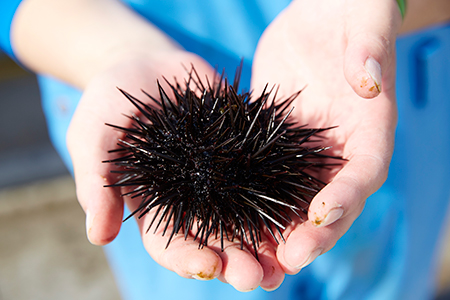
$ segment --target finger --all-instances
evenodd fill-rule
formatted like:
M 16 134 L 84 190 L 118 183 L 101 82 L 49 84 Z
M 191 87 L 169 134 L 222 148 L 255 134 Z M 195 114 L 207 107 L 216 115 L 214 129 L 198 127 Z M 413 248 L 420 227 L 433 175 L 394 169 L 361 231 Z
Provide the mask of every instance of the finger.
M 117 235 L 120 229 L 123 213 L 123 202 L 117 189 L 109 188 L 105 188 L 104 185 L 112 184 L 114 180 L 110 180 L 109 170 L 101 161 L 105 159 L 106 150 L 100 154 L 95 150 L 91 151 L 91 146 L 95 147 L 95 137 L 91 140 L 87 141 L 80 140 L 74 145 L 69 147 L 74 167 L 74 175 L 76 183 L 76 189 L 77 197 L 82 207 L 86 214 L 86 229 L 88 238 L 91 243 L 95 245 L 105 245 L 112 241 Z M 90 133 L 86 132 L 81 128 L 72 133 L 78 136 L 92 136 Z M 93 142 L 93 146 L 88 144 Z
M 108 115 L 108 109 L 95 107 L 98 104 L 88 103 L 85 98 L 81 100 L 68 131 L 67 136 L 67 143 L 74 167 L 74 174 L 76 185 L 77 198 L 86 214 L 86 227 L 88 239 L 92 244 L 99 245 L 104 245 L 112 241 L 117 235 L 120 229 L 123 216 L 123 201 L 120 196 L 120 190 L 103 186 L 114 183 L 116 179 L 111 176 L 109 165 L 101 162 L 108 158 L 108 151 L 115 148 L 118 135 L 119 133 L 105 126 L 105 121 L 100 118 L 98 114 L 94 113 L 96 109 Z M 111 90 L 118 93 L 115 89 Z
M 360 203 L 381 187 L 387 177 L 394 144 L 396 121 L 396 107 L 389 97 L 382 96 L 377 102 L 360 102 L 359 104 L 365 107 L 359 112 L 366 116 L 359 123 L 358 128 L 348 137 L 343 150 L 343 155 L 348 161 L 328 185 L 319 192 L 312 201 L 309 208 L 308 218 L 316 227 L 325 227 L 355 210 L 358 211 Z
M 219 279 L 232 285 L 238 290 L 243 291 L 250 291 L 259 286 L 267 291 L 272 291 L 278 288 L 282 283 L 284 279 L 284 272 L 278 262 L 276 255 L 276 247 L 262 235 L 263 239 L 259 244 L 257 252 L 257 259 L 255 259 L 253 249 L 248 245 L 244 249 L 240 249 L 240 242 L 231 242 L 224 240 L 224 251 L 222 252 L 219 246 L 220 240 L 213 240 L 208 246 L 215 250 L 221 256 L 223 263 L 223 270 L 222 275 Z
M 366 117 L 359 125 L 357 130 L 349 137 L 343 150 L 343 156 L 349 160 L 336 175 L 333 180 L 318 193 L 311 202 L 308 213 L 308 221 L 294 228 L 288 235 L 286 244 L 281 246 L 277 254 L 283 267 L 287 273 L 294 273 L 312 262 L 318 256 L 331 249 L 337 241 L 350 227 L 363 209 L 366 199 L 382 185 L 387 177 L 388 169 L 393 149 L 396 120 L 392 115 L 395 111 L 395 104 L 390 102 L 388 98 L 382 98 L 378 101 L 361 103 L 367 109 L 365 113 Z M 374 109 L 375 105 L 379 110 Z M 386 120 L 384 123 L 379 120 Z
M 316 227 L 325 227 L 352 212 L 360 209 L 358 205 L 378 189 L 386 179 L 387 175 L 387 167 L 385 162 L 381 161 L 381 159 L 374 156 L 366 155 L 352 157 L 350 161 L 338 174 L 312 201 L 309 209 L 308 218 Z
M 159 208 L 155 208 L 141 218 L 137 218 L 138 226 L 141 232 L 142 240 L 147 251 L 157 263 L 185 278 L 192 278 L 202 280 L 208 280 L 216 278 L 231 285 L 236 289 L 243 292 L 254 290 L 259 286 L 263 276 L 263 270 L 260 264 L 253 255 L 245 246 L 241 250 L 241 244 L 238 238 L 231 242 L 225 238 L 222 243 L 220 239 L 209 238 L 207 246 L 200 247 L 198 238 L 194 240 L 195 231 L 188 234 L 186 238 L 183 232 L 173 234 L 173 221 L 167 221 L 162 212 L 154 218 Z M 139 203 L 134 200 L 127 200 L 127 204 L 132 211 L 138 209 Z
M 100 175 L 108 173 L 100 167 L 96 170 L 92 167 L 92 173 L 80 172 L 77 171 L 75 176 L 77 184 L 76 193 L 79 200 L 86 214 L 86 226 L 87 236 L 90 242 L 95 245 L 105 245 L 114 240 L 120 230 L 123 214 L 123 202 L 120 198 L 120 194 L 116 190 L 103 188 L 103 185 L 112 183 L 107 179 L 108 175 Z
M 245 292 L 253 290 L 260 286 L 264 289 L 271 291 L 280 286 L 284 278 L 284 273 L 277 261 L 274 245 L 267 241 L 262 241 L 258 250 L 258 259 L 255 258 L 253 251 L 248 250 L 246 244 L 241 250 L 241 244 L 238 237 L 234 241 L 215 239 L 209 239 L 207 247 L 199 247 L 199 240 L 193 240 L 192 235 L 188 235 L 187 240 L 182 233 L 176 234 L 172 237 L 173 224 L 169 223 L 166 229 L 165 219 L 158 228 L 154 225 L 146 232 L 154 217 L 155 209 L 147 215 L 137 220 L 142 236 L 146 250 L 159 264 L 183 277 L 204 280 L 208 280 L 216 278 L 231 285 L 239 291 Z M 130 209 L 136 209 L 138 204 L 129 202 Z M 157 215 L 154 224 L 160 221 Z
M 309 208 L 308 221 L 296 227 L 288 236 L 284 249 L 280 249 L 278 255 L 281 259 L 281 263 L 288 273 L 294 273 L 309 264 L 320 255 L 331 249 L 335 244 L 350 227 L 362 211 L 366 199 L 381 186 L 387 176 L 388 158 L 381 158 L 371 155 L 354 155 L 330 183 L 314 198 Z
M 276 249 L 272 243 L 266 242 L 261 244 L 258 250 L 258 255 L 259 261 L 263 269 L 264 275 L 263 279 L 260 284 L 261 288 L 267 291 L 272 291 L 277 289 L 282 283 L 285 277 L 285 273 L 280 265 L 276 256 Z
M 233 286 L 237 290 L 243 292 L 251 291 L 257 288 L 263 279 L 264 275 L 264 271 L 261 265 L 254 256 L 245 246 L 241 249 L 240 243 L 236 240 L 232 242 L 225 239 L 223 242 L 223 251 L 221 251 L 220 240 L 214 240 L 209 243 L 208 248 L 214 249 L 221 259 L 223 264 L 223 269 L 219 279 Z
M 168 245 L 168 235 L 162 235 L 163 228 L 159 228 L 156 232 L 150 231 L 147 233 L 141 230 L 143 243 L 147 251 L 157 263 L 167 269 L 172 271 L 185 278 L 190 278 L 200 280 L 210 280 L 219 277 L 222 271 L 222 261 L 219 255 L 214 251 L 207 247 L 199 248 L 199 241 L 194 241 L 192 237 L 185 239 L 183 234 L 179 234 L 173 237 Z M 140 229 L 149 227 L 138 221 Z M 172 229 L 168 227 L 169 234 Z
M 218 254 L 207 247 L 200 247 L 199 240 L 194 240 L 192 236 L 187 235 L 186 239 L 182 228 L 178 233 L 174 231 L 173 220 L 169 219 L 159 207 L 154 208 L 142 216 L 139 211 L 141 203 L 139 199 L 126 196 L 126 202 L 131 212 L 137 212 L 135 219 L 137 223 L 145 249 L 154 260 L 163 267 L 176 273 L 184 278 L 202 280 L 210 280 L 218 277 L 222 270 L 222 262 Z
M 379 1 L 371 0 L 369 1 L 353 1 L 349 6 L 346 28 L 347 46 L 345 51 L 344 66 L 344 74 L 348 83 L 359 96 L 366 98 L 372 98 L 378 96 L 384 88 L 384 84 L 392 84 L 390 79 L 385 76 L 394 76 L 387 71 L 394 64 L 395 48 L 395 41 L 397 33 L 401 25 L 402 20 L 400 12 L 395 1 Z
M 349 228 L 352 222 L 345 219 L 355 220 L 358 214 L 356 213 L 352 213 L 343 218 L 331 225 L 326 227 L 317 228 L 310 222 L 306 222 L 299 225 L 289 234 L 285 244 L 280 245 L 277 254 L 278 259 L 286 274 L 295 274 L 305 267 L 312 263 L 316 258 L 330 250 L 335 244 L 340 237 L 342 237 Z

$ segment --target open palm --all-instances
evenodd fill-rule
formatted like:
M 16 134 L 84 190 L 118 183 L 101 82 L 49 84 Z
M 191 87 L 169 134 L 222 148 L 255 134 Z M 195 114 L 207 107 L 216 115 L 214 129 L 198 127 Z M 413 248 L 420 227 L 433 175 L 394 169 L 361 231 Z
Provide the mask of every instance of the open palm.
M 162 53 L 157 61 L 138 58 L 121 62 L 95 77 L 86 88 L 80 101 L 68 132 L 68 147 L 72 157 L 78 198 L 87 215 L 87 225 L 88 237 L 93 244 L 103 245 L 112 241 L 119 232 L 123 216 L 124 201 L 121 196 L 128 190 L 119 188 L 104 188 L 103 186 L 115 183 L 118 179 L 117 174 L 112 174 L 113 165 L 101 162 L 114 157 L 114 153 L 108 154 L 109 150 L 117 148 L 118 139 L 124 139 L 124 134 L 105 125 L 105 122 L 127 128 L 132 127 L 131 120 L 122 115 L 139 114 L 138 110 L 128 101 L 117 88 L 119 88 L 144 101 L 152 102 L 140 89 L 152 95 L 158 95 L 156 80 L 161 80 L 163 76 L 170 80 L 174 77 L 181 81 L 188 76 L 183 66 L 189 67 L 192 62 L 200 77 L 212 79 L 215 75 L 214 71 L 205 61 L 194 55 L 180 50 L 169 53 Z M 222 252 L 220 240 L 210 238 L 207 246 L 200 250 L 198 240 L 194 241 L 194 232 L 185 241 L 184 234 L 175 235 L 166 249 L 169 235 L 163 236 L 164 226 L 160 226 L 157 232 L 146 232 L 155 210 L 137 220 L 144 245 L 148 252 L 159 264 L 183 277 L 204 280 L 216 278 L 231 284 L 238 290 L 245 291 L 261 286 L 267 289 L 276 288 L 284 278 L 284 273 L 276 260 L 276 247 L 264 237 L 259 249 L 259 262 L 254 256 L 251 246 L 242 248 L 239 241 L 232 242 L 225 240 Z M 123 197 L 132 212 L 139 206 L 140 200 Z
M 167 248 L 168 236 L 161 236 L 162 227 L 155 234 L 145 233 L 154 211 L 137 220 L 146 249 L 158 263 L 184 277 L 205 280 L 216 278 L 229 283 L 239 290 L 248 291 L 260 286 L 268 291 L 277 288 L 283 280 L 285 273 L 294 274 L 321 254 L 329 250 L 348 229 L 363 209 L 365 199 L 381 185 L 386 177 L 392 152 L 396 117 L 394 93 L 394 72 L 393 49 L 386 49 L 382 43 L 373 52 L 357 46 L 374 43 L 364 35 L 350 36 L 347 28 L 353 19 L 344 17 L 336 12 L 349 13 L 333 2 L 326 7 L 318 7 L 320 2 L 296 1 L 279 16 L 266 31 L 261 39 L 255 56 L 252 83 L 257 94 L 267 82 L 280 85 L 279 97 L 288 96 L 303 88 L 301 95 L 294 103 L 293 117 L 301 123 L 314 127 L 340 126 L 328 132 L 329 144 L 333 145 L 333 151 L 349 160 L 337 174 L 338 168 L 322 178 L 332 182 L 316 196 L 311 205 L 308 221 L 302 223 L 298 220 L 289 225 L 284 234 L 287 239 L 286 244 L 275 244 L 269 235 L 263 235 L 258 252 L 259 262 L 254 256 L 250 247 L 240 248 L 240 241 L 225 241 L 223 253 L 219 240 L 210 240 L 207 247 L 201 249 L 191 235 L 186 241 L 183 235 L 175 236 Z M 92 79 L 85 90 L 68 132 L 68 147 L 72 157 L 79 201 L 86 212 L 88 236 L 92 243 L 103 245 L 113 240 L 120 229 L 123 213 L 122 190 L 102 187 L 117 181 L 116 177 L 110 173 L 111 165 L 101 163 L 107 158 L 107 151 L 116 148 L 117 139 L 124 135 L 104 125 L 109 123 L 129 128 L 132 122 L 121 114 L 138 113 L 116 88 L 118 87 L 139 98 L 145 97 L 140 89 L 154 95 L 158 94 L 156 82 L 163 74 L 167 79 L 187 77 L 183 66 L 194 65 L 201 78 L 214 76 L 213 69 L 197 56 L 180 50 L 153 55 L 149 60 L 139 57 L 121 61 Z M 368 56 L 381 63 L 383 82 L 376 82 L 367 73 L 363 65 Z M 390 22 L 376 25 L 386 31 L 386 41 L 392 42 L 395 37 Z M 400 17 L 396 7 L 388 4 L 380 9 L 393 16 L 390 21 Z M 124 198 L 132 211 L 137 208 L 139 202 Z M 373 100 L 363 100 L 358 94 L 367 98 L 378 96 Z M 380 83 L 383 90 L 379 94 Z
M 307 223 L 293 223 L 285 234 L 288 238 L 286 244 L 281 244 L 277 250 L 278 261 L 286 273 L 295 273 L 311 262 L 319 255 L 331 249 L 339 238 L 347 231 L 364 207 L 365 199 L 378 189 L 386 179 L 394 142 L 394 133 L 397 119 L 395 99 L 395 66 L 394 55 L 395 35 L 401 21 L 399 12 L 394 1 L 383 1 L 376 3 L 364 3 L 365 7 L 356 1 L 334 1 L 330 2 L 310 1 L 295 1 L 270 25 L 261 38 L 254 58 L 252 84 L 255 90 L 259 90 L 268 82 L 280 84 L 280 94 L 287 96 L 303 88 L 299 98 L 293 104 L 295 108 L 292 114 L 301 123 L 316 127 L 339 126 L 328 132 L 329 144 L 333 145 L 334 152 L 349 160 L 338 173 L 323 174 L 324 179 L 331 181 L 313 200 L 310 206 Z

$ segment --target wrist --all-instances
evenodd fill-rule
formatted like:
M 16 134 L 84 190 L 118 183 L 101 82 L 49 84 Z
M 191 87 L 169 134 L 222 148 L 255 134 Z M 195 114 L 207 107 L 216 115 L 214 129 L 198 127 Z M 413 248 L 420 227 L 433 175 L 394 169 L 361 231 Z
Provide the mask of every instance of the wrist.
M 94 56 L 84 62 L 84 66 L 79 68 L 84 72 L 77 72 L 78 77 L 74 79 L 76 86 L 82 89 L 95 77 L 100 74 L 104 74 L 118 68 L 126 68 L 130 67 L 142 69 L 152 69 L 153 73 L 158 65 L 168 57 L 173 56 L 179 56 L 186 52 L 176 44 L 169 41 L 162 43 L 156 43 L 141 41 L 137 42 L 125 42 L 112 45 L 104 49 L 104 51 L 98 53 Z M 154 44 L 158 45 L 156 48 Z
M 162 51 L 140 52 L 135 49 L 128 51 L 118 51 L 105 59 L 103 65 L 89 76 L 84 77 L 83 89 L 88 86 L 99 86 L 104 87 L 116 94 L 118 87 L 134 95 L 142 94 L 141 89 L 153 95 L 159 95 L 156 82 L 158 79 L 164 87 L 166 77 L 169 82 L 174 83 L 174 78 L 178 83 L 183 84 L 188 75 L 191 65 L 195 66 L 196 71 L 201 78 L 207 77 L 212 81 L 216 73 L 214 69 L 203 59 L 197 55 L 186 51 L 182 49 L 174 49 Z

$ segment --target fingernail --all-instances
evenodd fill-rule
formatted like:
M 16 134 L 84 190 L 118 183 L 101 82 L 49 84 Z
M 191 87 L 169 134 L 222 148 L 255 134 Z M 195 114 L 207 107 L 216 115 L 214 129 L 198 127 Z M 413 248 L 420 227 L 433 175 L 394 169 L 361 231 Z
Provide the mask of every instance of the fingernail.
M 305 262 L 295 268 L 300 269 L 301 269 L 307 266 L 311 263 L 322 253 L 323 249 L 321 248 L 317 248 L 317 249 L 310 253 L 310 254 L 306 260 Z
M 329 225 L 337 221 L 343 215 L 344 211 L 342 208 L 338 207 L 337 207 L 330 210 L 323 220 L 316 220 L 312 223 L 317 227 L 324 227 Z
M 381 66 L 374 58 L 370 57 L 366 59 L 365 65 L 365 69 L 370 76 L 374 82 L 378 92 L 381 92 L 382 88 L 381 83 L 382 81 Z
M 90 232 L 92 228 L 94 216 L 87 210 L 86 213 L 86 232 L 88 240 L 90 241 L 89 235 L 90 237 Z
M 211 274 L 201 272 L 199 273 L 192 275 L 193 278 L 197 280 L 206 281 L 211 280 L 216 278 L 214 274 L 215 273 Z
M 261 287 L 264 291 L 269 292 L 275 291 L 275 290 L 279 288 L 279 286 L 278 286 L 271 288 Z

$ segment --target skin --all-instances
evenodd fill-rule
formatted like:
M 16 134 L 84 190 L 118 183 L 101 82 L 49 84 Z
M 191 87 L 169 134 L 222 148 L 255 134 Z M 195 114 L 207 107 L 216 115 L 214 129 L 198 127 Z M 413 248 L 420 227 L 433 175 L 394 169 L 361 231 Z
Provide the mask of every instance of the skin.
M 365 1 L 349 1 L 349 10 L 339 9 L 340 3 L 328 2 L 325 6 L 318 1 L 296 1 L 273 22 L 261 38 L 254 59 L 252 84 L 255 89 L 260 89 L 263 78 L 271 82 L 282 82 L 279 95 L 289 95 L 300 87 L 307 86 L 294 103 L 294 115 L 301 123 L 316 127 L 340 126 L 327 133 L 336 154 L 341 155 L 349 160 L 326 187 L 313 200 L 309 209 L 308 222 L 292 224 L 286 243 L 277 248 L 277 258 L 284 271 L 289 274 L 296 273 L 313 259 L 331 249 L 339 238 L 347 231 L 364 207 L 365 199 L 378 189 L 386 179 L 393 148 L 396 122 L 394 45 L 396 34 L 401 24 L 401 17 L 395 2 Z M 364 66 L 370 56 L 380 63 L 383 76 L 380 93 Z M 361 23 L 360 17 L 382 19 L 385 23 Z M 302 28 L 314 28 L 315 34 L 311 34 Z M 369 4 L 375 5 L 380 9 L 374 12 Z M 343 31 L 343 35 L 335 34 L 337 28 Z M 326 22 L 327 26 L 316 26 Z M 372 100 L 361 99 L 376 97 Z
M 362 211 L 366 198 L 380 187 L 386 178 L 393 149 L 396 120 L 395 90 L 395 38 L 401 27 L 402 20 L 395 2 L 390 0 L 344 1 L 310 1 L 296 0 L 266 30 L 260 41 L 254 58 L 252 86 L 257 93 L 267 82 L 280 84 L 280 95 L 286 96 L 307 86 L 294 104 L 293 116 L 300 122 L 315 126 L 340 125 L 328 133 L 335 152 L 350 160 L 341 170 L 336 169 L 323 178 L 332 182 L 317 195 L 311 204 L 308 221 L 302 224 L 297 219 L 284 232 L 287 242 L 278 246 L 265 234 L 259 250 L 259 263 L 247 248 L 240 250 L 239 243 L 226 242 L 224 252 L 220 252 L 220 241 L 211 241 L 208 247 L 198 250 L 198 242 L 177 235 L 166 250 L 167 238 L 159 234 L 145 234 L 153 213 L 137 220 L 147 252 L 162 266 L 184 277 L 205 280 L 216 278 L 229 283 L 239 291 L 250 291 L 260 286 L 267 290 L 276 289 L 283 281 L 285 274 L 295 274 L 321 254 L 331 249 Z M 114 183 L 115 179 L 110 173 L 110 165 L 101 163 L 107 151 L 114 148 L 120 133 L 103 125 L 109 123 L 127 127 L 130 122 L 120 114 L 133 112 L 133 108 L 115 88 L 119 87 L 139 98 L 143 98 L 142 89 L 153 95 L 157 94 L 155 80 L 163 75 L 167 78 L 184 78 L 186 73 L 182 65 L 194 65 L 201 78 L 215 76 L 212 68 L 201 58 L 185 51 L 156 28 L 118 2 L 110 0 L 25 0 L 16 12 L 11 31 L 13 47 L 19 60 L 30 69 L 59 78 L 83 90 L 83 94 L 67 135 L 67 144 L 72 157 L 79 201 L 86 214 L 87 235 L 92 244 L 104 245 L 112 241 L 118 234 L 123 216 L 124 201 L 119 195 L 124 191 L 103 188 L 103 185 Z M 405 21 L 406 30 L 430 24 L 436 19 L 419 12 L 426 1 L 410 0 L 408 13 L 415 17 L 416 23 L 407 15 Z M 450 11 L 441 9 L 438 21 L 450 19 Z M 125 199 L 126 204 L 133 210 L 137 204 Z M 449 7 L 445 2 L 433 0 L 434 4 Z

